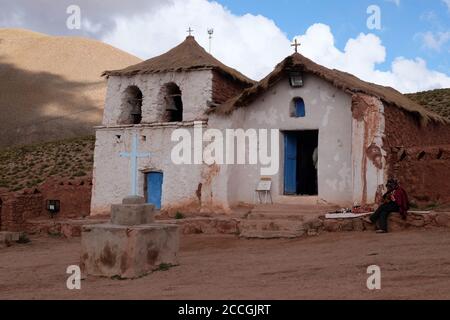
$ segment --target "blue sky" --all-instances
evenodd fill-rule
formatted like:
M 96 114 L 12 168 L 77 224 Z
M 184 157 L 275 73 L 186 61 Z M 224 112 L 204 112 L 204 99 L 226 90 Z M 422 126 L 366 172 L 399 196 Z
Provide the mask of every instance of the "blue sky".
M 331 0 L 232 0 L 220 0 L 218 1 L 234 13 L 240 15 L 248 13 L 263 15 L 275 21 L 279 28 L 285 32 L 290 39 L 299 34 L 303 34 L 310 25 L 320 22 L 329 25 L 333 31 L 338 49 L 343 49 L 348 39 L 356 36 L 360 33 L 373 33 L 380 37 L 387 50 L 387 59 L 385 63 L 379 65 L 379 69 L 387 69 L 395 57 L 402 56 L 408 58 L 422 57 L 427 60 L 429 67 L 450 75 L 450 41 L 443 45 L 440 51 L 431 49 L 424 46 L 420 34 L 428 32 L 450 32 L 450 10 L 442 0 L 400 0 L 398 6 L 394 1 L 382 0 L 377 1 L 371 0 L 345 0 L 341 1 Z M 367 7 L 374 4 L 381 8 L 381 16 L 382 30 L 369 30 L 365 24 L 369 15 L 366 13 Z

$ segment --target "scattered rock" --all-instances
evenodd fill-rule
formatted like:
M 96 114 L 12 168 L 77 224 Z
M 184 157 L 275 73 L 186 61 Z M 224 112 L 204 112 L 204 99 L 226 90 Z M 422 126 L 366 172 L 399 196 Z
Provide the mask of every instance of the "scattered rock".
M 319 229 L 323 227 L 323 225 L 324 225 L 322 220 L 318 219 L 317 219 L 313 221 L 312 222 L 311 224 L 312 228 L 317 229 Z
M 407 224 L 408 224 L 415 227 L 421 227 L 425 226 L 425 222 L 423 218 L 419 219 L 415 218 L 416 219 L 407 220 Z
M 341 228 L 339 228 L 343 231 L 353 231 L 353 223 L 352 219 L 346 219 L 342 221 Z
M 352 222 L 353 230 L 356 231 L 363 231 L 365 230 L 364 221 L 363 223 L 362 219 L 353 219 L 353 224 Z
M 437 225 L 441 227 L 450 227 L 450 213 L 437 213 L 435 220 Z
M 326 219 L 324 222 L 324 230 L 328 232 L 335 232 L 339 231 L 339 221 L 338 221 L 334 219 Z

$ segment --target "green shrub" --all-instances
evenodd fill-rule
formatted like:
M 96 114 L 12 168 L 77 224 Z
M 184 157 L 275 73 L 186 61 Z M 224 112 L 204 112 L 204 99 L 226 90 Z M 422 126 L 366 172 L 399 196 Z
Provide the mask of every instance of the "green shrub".
M 161 263 L 155 271 L 167 271 L 171 268 L 174 266 L 171 264 L 165 263 Z
M 19 240 L 15 242 L 18 242 L 16 243 L 22 244 L 26 244 L 30 242 L 31 242 L 31 241 L 27 235 L 28 234 L 23 233 L 21 235 L 20 233 Z
M 81 177 L 86 176 L 86 173 L 84 171 L 80 170 L 76 172 L 75 172 L 73 176 L 77 177 Z
M 185 218 L 183 214 L 181 212 L 177 211 L 175 215 L 175 219 L 180 220 L 178 219 L 183 219 Z

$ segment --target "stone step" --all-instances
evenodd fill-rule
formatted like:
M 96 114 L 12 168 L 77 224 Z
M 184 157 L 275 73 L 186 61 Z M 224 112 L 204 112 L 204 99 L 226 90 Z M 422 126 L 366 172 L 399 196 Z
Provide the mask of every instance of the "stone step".
M 250 239 L 294 239 L 299 237 L 305 234 L 303 231 L 303 233 L 299 233 L 287 231 L 267 231 L 263 232 L 257 231 L 243 231 L 240 235 L 240 237 Z
M 290 213 L 322 213 L 324 214 L 335 210 L 339 208 L 337 206 L 327 205 L 303 205 L 281 204 L 275 204 L 271 205 L 259 205 L 255 206 L 251 212 L 264 212 L 283 213 L 281 212 Z
M 277 203 L 285 204 L 306 205 L 318 205 L 319 203 L 319 197 L 317 196 L 290 196 L 284 195 L 286 196 L 279 196 L 277 199 Z
M 280 204 L 276 204 L 272 205 L 259 205 L 255 207 L 247 217 L 247 219 L 253 220 L 257 219 L 268 220 L 278 220 L 301 221 L 307 221 L 318 218 L 320 216 L 324 215 L 328 212 L 336 210 L 336 206 L 322 205 L 302 205 Z
M 300 221 L 307 221 L 326 215 L 323 213 L 310 213 L 290 212 L 251 212 L 247 217 L 247 219 L 252 220 L 258 219 L 263 220 L 279 220 Z
M 303 222 L 302 221 L 278 220 L 247 219 L 241 221 L 239 226 L 240 232 L 240 237 L 249 238 L 271 239 L 272 238 L 296 238 L 302 236 L 306 233 Z

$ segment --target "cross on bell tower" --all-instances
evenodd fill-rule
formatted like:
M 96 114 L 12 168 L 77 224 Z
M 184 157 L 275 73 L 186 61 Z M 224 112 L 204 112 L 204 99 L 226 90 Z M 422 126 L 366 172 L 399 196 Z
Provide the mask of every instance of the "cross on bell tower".
M 190 26 L 189 29 L 185 32 L 188 32 L 189 36 L 192 36 L 192 34 L 194 31 Z
M 297 39 L 296 37 L 293 44 L 291 44 L 291 47 L 295 47 L 295 53 L 298 53 L 298 47 L 302 45 L 297 41 Z

